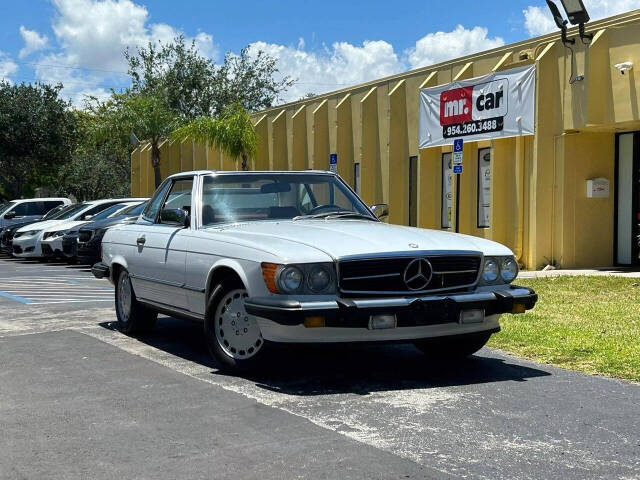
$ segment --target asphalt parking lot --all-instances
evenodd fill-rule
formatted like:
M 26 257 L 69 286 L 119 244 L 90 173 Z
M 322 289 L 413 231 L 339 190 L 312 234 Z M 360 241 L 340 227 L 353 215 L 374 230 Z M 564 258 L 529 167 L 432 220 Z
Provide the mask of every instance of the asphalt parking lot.
M 93 278 L 86 267 L 1 259 L 0 265 L 0 478 L 433 478 L 640 478 L 640 385 L 576 373 L 536 364 L 489 349 L 458 365 L 431 365 L 411 346 L 380 346 L 296 348 L 278 352 L 261 375 L 240 377 L 222 374 L 206 352 L 198 325 L 161 316 L 156 331 L 139 339 L 123 335 L 114 329 L 113 290 L 107 282 Z

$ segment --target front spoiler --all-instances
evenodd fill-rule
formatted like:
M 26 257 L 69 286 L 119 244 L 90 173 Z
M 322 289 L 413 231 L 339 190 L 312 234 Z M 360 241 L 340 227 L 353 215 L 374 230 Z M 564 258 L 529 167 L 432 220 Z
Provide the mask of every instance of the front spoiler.
M 483 292 L 460 293 L 448 295 L 437 295 L 417 297 L 369 298 L 356 299 L 338 298 L 333 300 L 315 301 L 300 301 L 293 299 L 284 299 L 276 297 L 253 297 L 245 300 L 245 309 L 249 314 L 268 319 L 280 325 L 292 326 L 304 324 L 305 318 L 323 316 L 327 327 L 358 328 L 368 328 L 371 315 L 396 314 L 398 327 L 412 327 L 460 322 L 460 313 L 464 310 L 484 309 L 485 316 L 496 315 L 531 309 L 535 306 L 538 296 L 533 290 L 525 287 L 510 286 L 509 289 Z

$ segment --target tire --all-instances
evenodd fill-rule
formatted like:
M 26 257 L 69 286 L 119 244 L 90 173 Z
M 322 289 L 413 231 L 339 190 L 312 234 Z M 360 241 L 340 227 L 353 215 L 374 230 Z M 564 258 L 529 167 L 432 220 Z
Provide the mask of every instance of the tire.
M 150 331 L 154 327 L 157 317 L 157 312 L 151 310 L 137 301 L 128 272 L 124 268 L 119 272 L 115 290 L 115 306 L 119 330 L 128 335 L 137 333 Z
M 414 342 L 414 345 L 426 355 L 429 359 L 440 359 L 449 360 L 462 359 L 475 353 L 485 346 L 493 333 L 480 332 L 482 333 L 462 335 L 458 337 L 449 337 L 440 339 L 436 337 L 422 340 Z
M 256 371 L 261 364 L 268 346 L 267 342 L 263 339 L 256 319 L 244 311 L 244 300 L 248 295 L 244 286 L 238 279 L 227 278 L 217 285 L 209 299 L 206 310 L 204 327 L 205 339 L 209 352 L 221 365 L 222 369 L 233 371 Z

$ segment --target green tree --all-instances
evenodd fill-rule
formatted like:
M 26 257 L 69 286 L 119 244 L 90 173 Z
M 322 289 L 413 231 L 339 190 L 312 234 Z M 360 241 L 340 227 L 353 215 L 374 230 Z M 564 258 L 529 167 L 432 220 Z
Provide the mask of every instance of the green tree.
M 13 85 L 3 80 L 0 84 L 0 185 L 9 197 L 16 198 L 33 193 L 34 189 L 39 186 L 53 186 L 57 168 L 68 161 L 76 143 L 76 117 L 70 109 L 69 103 L 61 99 L 59 95 L 62 85 L 53 86 L 41 84 L 28 84 Z
M 248 159 L 256 154 L 257 135 L 250 115 L 240 103 L 236 102 L 226 107 L 218 118 L 206 116 L 200 117 L 178 128 L 172 133 L 172 137 L 179 141 L 190 140 L 209 144 L 218 148 L 225 154 L 234 159 L 241 159 L 242 171 L 248 170 Z
M 160 97 L 143 94 L 118 94 L 114 93 L 109 101 L 100 106 L 100 113 L 103 120 L 97 124 L 93 133 L 94 138 L 99 141 L 103 141 L 114 135 L 121 136 L 133 133 L 136 137 L 149 142 L 151 147 L 151 160 L 154 171 L 155 187 L 159 186 L 162 180 L 160 170 L 160 145 L 163 139 L 167 138 L 171 132 L 177 128 L 181 122 L 180 117 L 173 111 L 168 108 Z
M 78 142 L 71 156 L 70 161 L 61 166 L 58 171 L 57 192 L 62 195 L 73 195 L 80 201 L 101 198 L 130 196 L 130 155 L 133 147 L 124 131 L 112 130 L 111 134 L 103 138 L 97 133 L 103 131 L 105 119 L 101 112 L 103 105 L 97 102 L 90 102 L 85 111 L 76 111 L 78 130 Z
M 200 54 L 194 42 L 187 44 L 183 36 L 178 36 L 173 42 L 166 44 L 149 44 L 133 53 L 127 50 L 125 56 L 129 65 L 128 72 L 132 79 L 131 93 L 161 98 L 168 108 L 183 118 L 192 119 L 203 116 L 220 116 L 228 105 L 239 102 L 250 112 L 270 107 L 294 82 L 290 77 L 276 80 L 278 72 L 276 59 L 261 51 L 250 56 L 248 48 L 243 49 L 239 55 L 227 53 L 222 65 L 217 65 L 210 59 Z

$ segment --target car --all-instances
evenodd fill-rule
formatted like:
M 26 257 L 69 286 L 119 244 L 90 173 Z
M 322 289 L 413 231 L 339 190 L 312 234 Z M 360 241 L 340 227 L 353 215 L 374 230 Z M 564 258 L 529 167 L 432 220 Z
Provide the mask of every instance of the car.
M 109 228 L 102 239 L 102 260 L 91 268 L 96 278 L 108 278 L 115 286 L 115 310 L 119 328 L 128 335 L 153 328 L 158 313 L 202 322 L 205 343 L 222 368 L 243 370 L 261 367 L 262 359 L 276 343 L 322 343 L 397 342 L 412 343 L 430 357 L 442 359 L 460 358 L 477 352 L 500 327 L 499 318 L 502 313 L 522 313 L 534 307 L 538 295 L 531 289 L 512 285 L 519 267 L 512 251 L 497 242 L 456 233 L 393 225 L 379 220 L 388 213 L 387 205 L 368 206 L 337 174 L 322 171 L 286 172 L 229 172 L 199 171 L 171 175 L 159 186 L 136 223 Z
M 74 208 L 74 204 L 68 204 L 59 206 L 52 209 L 40 219 L 17 223 L 7 226 L 0 230 L 0 252 L 1 252 L 7 255 L 12 255 L 13 250 L 12 246 L 13 242 L 13 238 L 17 230 L 25 226 L 33 224 L 41 221 L 54 220 L 63 215 L 67 211 Z
M 0 207 L 0 229 L 17 223 L 21 223 L 40 219 L 48 212 L 55 207 L 67 205 L 72 203 L 70 199 L 66 198 L 34 198 L 30 199 L 25 199 L 13 200 Z
M 126 202 L 115 204 L 92 217 L 90 222 L 81 224 L 66 231 L 61 237 L 57 237 L 46 240 L 43 240 L 43 245 L 49 242 L 50 250 L 54 252 L 53 256 L 58 256 L 65 259 L 69 263 L 76 263 L 78 259 L 78 238 L 80 229 L 104 221 L 113 221 L 122 217 L 125 212 L 142 204 L 139 200 L 135 202 Z M 62 253 L 55 253 L 59 244 L 61 244 Z
M 22 227 L 15 232 L 12 243 L 13 255 L 20 258 L 45 258 L 55 252 L 48 243 L 43 251 L 42 241 L 52 237 L 61 237 L 63 232 L 90 220 L 94 216 L 105 209 L 113 205 L 125 202 L 142 201 L 145 199 L 132 198 L 130 199 L 108 199 L 89 201 L 76 205 L 55 219 L 35 223 Z
M 75 246 L 77 253 L 77 262 L 84 265 L 93 265 L 101 260 L 101 247 L 102 239 L 108 228 L 119 225 L 123 225 L 135 223 L 146 205 L 146 202 L 132 205 L 118 214 L 101 220 L 94 221 L 86 225 L 80 227 L 75 237 Z M 63 240 L 67 238 L 66 234 Z
M 11 255 L 12 251 L 12 242 L 14 233 L 20 228 L 27 225 L 46 220 L 53 219 L 66 209 L 73 205 L 61 205 L 56 207 L 55 207 L 45 214 L 41 219 L 26 221 L 5 226 L 4 228 L 0 228 L 0 253 Z

